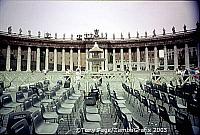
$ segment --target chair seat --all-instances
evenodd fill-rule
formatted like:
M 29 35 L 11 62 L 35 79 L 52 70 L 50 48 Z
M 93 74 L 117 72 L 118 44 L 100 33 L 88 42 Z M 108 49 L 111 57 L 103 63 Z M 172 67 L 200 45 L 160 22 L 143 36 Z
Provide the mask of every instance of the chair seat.
M 133 118 L 132 114 L 126 114 L 128 122 L 132 122 L 132 118 Z
M 94 122 L 100 122 L 101 120 L 101 118 L 99 114 L 88 114 L 87 112 L 86 117 L 87 121 Z
M 200 131 L 199 127 L 195 126 L 192 126 L 192 128 L 194 135 L 199 135 Z
M 86 106 L 86 112 L 89 113 L 94 114 L 98 114 L 98 108 L 97 108 L 94 106 Z
M 54 101 L 51 99 L 44 99 L 40 101 L 42 102 L 40 103 L 50 103 Z
M 3 104 L 4 107 L 9 108 L 15 108 L 21 104 L 12 102 L 4 105 Z
M 39 102 L 35 104 L 32 106 L 39 108 L 40 108 L 41 103 Z
M 47 112 L 43 113 L 43 115 L 44 119 L 58 119 L 58 116 L 56 112 Z
M 74 108 L 74 104 L 71 104 L 63 103 L 62 102 L 61 107 L 70 109 Z
M 101 128 L 100 123 L 98 122 L 84 122 L 83 124 L 83 128 L 90 129 L 94 129 Z
M 14 111 L 13 109 L 9 108 L 1 108 L 0 110 L 0 114 L 3 115 L 9 114 L 10 113 Z
M 22 103 L 23 103 L 25 99 L 26 98 L 23 98 L 18 100 L 15 102 Z
M 121 108 L 121 112 L 123 112 L 125 114 L 132 114 L 132 113 L 129 109 L 125 108 Z
M 81 97 L 81 94 L 77 94 L 73 93 L 72 96 L 77 97 Z
M 6 132 L 6 128 L 5 127 L 1 127 L 0 125 L 0 134 L 5 134 Z
M 126 105 L 122 103 L 121 103 L 117 105 L 121 108 L 126 108 Z
M 42 124 L 38 127 L 35 129 L 36 134 L 56 134 L 58 126 L 58 123 L 46 123 Z
M 183 109 L 187 109 L 187 107 L 181 104 L 177 104 L 178 108 Z
M 69 99 L 72 100 L 78 100 L 80 98 L 78 97 L 70 96 Z
M 169 119 L 172 124 L 176 124 L 176 121 L 175 116 L 169 116 Z
M 65 100 L 64 103 L 70 104 L 74 104 L 78 101 L 74 100 L 72 100 L 68 99 L 70 100 Z
M 117 100 L 125 100 L 124 97 L 118 96 L 117 95 Z
M 122 104 L 121 103 L 125 104 L 126 100 L 116 100 L 118 104 Z
M 72 113 L 72 109 L 63 108 L 59 108 L 58 111 L 59 114 L 63 115 L 67 115 Z
M 55 95 L 57 96 L 50 97 L 54 100 L 56 100 L 61 97 L 59 96 Z
M 102 103 L 105 104 L 111 104 L 110 100 L 102 100 Z
M 40 108 L 31 107 L 31 108 L 25 110 L 28 111 L 29 111 L 33 113 L 34 112 L 38 111 L 39 110 L 40 112 Z

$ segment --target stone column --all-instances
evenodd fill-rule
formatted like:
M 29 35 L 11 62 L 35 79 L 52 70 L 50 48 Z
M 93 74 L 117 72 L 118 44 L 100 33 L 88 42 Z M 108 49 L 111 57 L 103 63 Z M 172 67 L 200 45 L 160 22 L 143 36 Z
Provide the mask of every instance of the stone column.
M 49 50 L 50 49 L 46 48 L 45 59 L 45 70 L 48 70 L 49 66 Z
M 157 57 L 158 51 L 156 45 L 154 48 L 154 61 L 155 69 L 159 68 L 158 67 L 158 55 Z
M 188 44 L 185 44 L 185 68 L 189 68 L 190 67 L 189 60 L 189 53 Z
M 17 71 L 21 71 L 21 48 L 22 47 L 18 46 L 18 50 L 17 61 Z
M 164 46 L 164 69 L 165 71 L 168 70 L 167 55 L 167 48 L 168 47 Z
M 137 49 L 137 71 L 140 71 L 140 50 L 138 46 Z
M 11 53 L 10 45 L 7 46 L 7 50 L 6 63 L 6 70 L 9 71 L 10 69 L 10 51 Z
M 73 71 L 73 50 L 74 49 L 70 48 L 70 70 Z
M 106 47 L 105 52 L 105 71 L 108 71 L 108 49 Z
M 101 68 L 102 72 L 104 69 L 104 61 L 101 62 L 101 66 L 102 70 Z M 101 54 L 101 58 L 104 58 L 104 50 Z
M 57 50 L 58 49 L 54 48 L 54 70 L 52 71 L 56 72 L 57 70 Z
M 92 71 L 92 62 L 89 62 L 89 70 Z M 89 58 L 92 58 L 92 53 L 89 53 Z
M 78 68 L 81 68 L 80 59 L 81 55 L 80 57 L 80 47 L 78 50 Z
M 147 72 L 149 69 L 149 65 L 148 52 L 148 47 L 145 47 L 145 56 L 146 68 Z
M 88 59 L 87 61 L 88 57 L 88 49 L 86 47 L 86 71 L 88 71 Z
M 197 55 L 198 63 L 198 67 L 200 67 L 200 43 L 197 43 Z
M 129 59 L 129 71 L 132 71 L 132 65 L 131 52 L 131 48 L 128 49 Z
M 178 56 L 177 47 L 178 46 L 174 45 L 174 69 L 175 71 L 177 67 L 178 69 Z
M 124 71 L 124 67 L 123 56 L 123 48 L 120 49 L 121 60 L 120 67 L 121 71 Z
M 116 61 L 115 52 L 115 48 L 113 48 L 113 71 L 116 71 Z
M 27 71 L 31 71 L 31 47 L 28 47 L 27 61 Z
M 37 51 L 36 64 L 36 71 L 39 72 L 40 72 L 40 48 L 38 46 Z
M 62 52 L 62 71 L 65 72 L 65 49 L 63 47 Z

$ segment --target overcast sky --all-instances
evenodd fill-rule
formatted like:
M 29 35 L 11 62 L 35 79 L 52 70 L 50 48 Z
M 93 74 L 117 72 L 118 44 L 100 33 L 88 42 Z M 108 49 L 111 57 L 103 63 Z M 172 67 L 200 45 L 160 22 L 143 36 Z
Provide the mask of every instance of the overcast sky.
M 140 34 L 140 36 L 144 34 L 145 31 L 152 35 L 152 32 L 155 27 L 157 34 L 162 33 L 162 29 L 164 26 L 167 32 L 171 32 L 172 26 L 175 26 L 176 30 L 183 30 L 183 26 L 185 23 L 188 29 L 194 28 L 196 27 L 196 23 L 199 19 L 199 11 L 197 3 L 194 1 L 161 1 L 163 2 L 155 1 L 143 1 L 139 2 L 133 1 L 85 1 L 81 2 L 75 1 L 76 2 L 68 1 L 28 1 L 0 0 L 0 31 L 7 31 L 7 26 L 12 26 L 13 32 L 18 32 L 19 28 L 22 28 L 23 32 L 21 32 L 26 34 L 29 29 L 31 30 L 33 35 L 37 35 L 37 31 L 45 32 L 49 32 L 53 34 L 53 36 L 56 31 L 58 33 L 58 37 L 62 37 L 63 33 L 66 33 L 66 37 L 70 37 L 71 33 L 76 34 L 93 33 L 93 30 L 97 28 L 101 32 L 105 33 L 106 32 L 108 33 L 108 37 L 111 37 L 114 32 L 118 38 L 122 32 L 126 38 L 129 31 L 132 36 L 136 36 L 137 30 Z

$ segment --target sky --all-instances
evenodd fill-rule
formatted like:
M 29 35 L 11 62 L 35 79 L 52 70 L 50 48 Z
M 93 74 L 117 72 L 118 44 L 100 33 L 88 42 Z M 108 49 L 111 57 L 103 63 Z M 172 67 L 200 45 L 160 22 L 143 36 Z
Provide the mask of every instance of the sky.
M 8 26 L 12 26 L 13 32 L 18 32 L 20 27 L 22 29 L 22 33 L 26 35 L 28 30 L 32 30 L 32 35 L 37 35 L 38 31 L 42 33 L 50 32 L 51 34 L 58 33 L 58 37 L 61 38 L 65 32 L 67 38 L 72 34 L 94 33 L 94 29 L 99 29 L 99 33 L 108 33 L 108 37 L 112 37 L 114 32 L 119 39 L 121 31 L 126 39 L 129 31 L 132 37 L 136 37 L 137 30 L 140 34 L 140 36 L 144 36 L 145 31 L 147 31 L 148 35 L 152 35 L 153 28 L 155 29 L 157 34 L 161 34 L 163 27 L 166 29 L 166 33 L 171 32 L 172 27 L 175 26 L 177 32 L 178 31 L 183 30 L 184 23 L 188 29 L 196 28 L 196 23 L 199 19 L 199 8 L 196 1 L 191 1 L 53 1 L 43 0 L 39 1 L 27 0 L 0 0 L 0 31 L 7 31 Z

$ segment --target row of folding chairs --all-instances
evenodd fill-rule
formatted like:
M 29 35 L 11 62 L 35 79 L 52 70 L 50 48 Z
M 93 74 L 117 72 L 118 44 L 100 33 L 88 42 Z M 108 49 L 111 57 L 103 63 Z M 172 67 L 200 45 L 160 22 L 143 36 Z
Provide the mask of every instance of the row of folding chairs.
M 4 128 L 4 132 L 1 133 L 4 134 L 28 134 L 26 135 L 33 134 L 56 134 L 58 130 L 58 123 L 46 123 L 42 117 L 40 110 L 33 113 L 28 111 L 22 111 L 20 112 L 14 112 L 9 114 L 8 119 L 7 128 Z
M 163 120 L 169 123 L 170 124 L 170 128 L 171 130 L 171 125 L 176 125 L 175 116 L 179 116 L 176 114 L 181 112 L 180 109 L 186 109 L 186 107 L 181 105 L 177 104 L 176 99 L 174 96 L 170 95 L 168 95 L 169 99 L 169 103 L 168 101 L 169 107 L 172 106 L 176 108 L 175 111 L 175 115 L 173 116 L 169 116 L 167 110 L 163 105 L 164 104 L 160 105 L 157 103 L 156 102 L 156 97 L 154 100 L 148 99 L 147 100 L 146 96 L 140 95 L 139 91 L 138 90 L 134 90 L 134 91 L 130 88 L 131 89 L 130 92 L 125 84 L 122 84 L 125 89 L 126 92 L 132 96 L 129 97 L 133 96 L 138 99 L 138 100 L 140 104 L 138 108 L 139 111 L 141 116 L 143 116 L 144 108 L 145 107 L 147 108 L 147 112 L 150 111 L 148 123 L 150 123 L 150 119 L 153 113 L 158 114 L 159 116 L 160 121 L 159 124 L 161 128 L 162 126 L 162 122 Z M 198 129 L 196 126 L 193 126 L 194 133 L 196 133 Z M 191 108 L 191 106 L 187 106 L 190 107 L 187 111 L 193 109 L 193 112 L 195 108 Z M 187 118 L 187 123 L 190 122 L 190 124 L 192 123 Z M 192 127 L 191 125 L 190 127 L 190 129 L 186 129 L 191 131 Z M 180 132 L 182 132 L 181 129 L 176 129 Z M 140 106 L 143 105 L 143 108 Z M 181 124 L 183 124 L 182 122 Z M 174 130 L 174 127 L 173 128 Z

